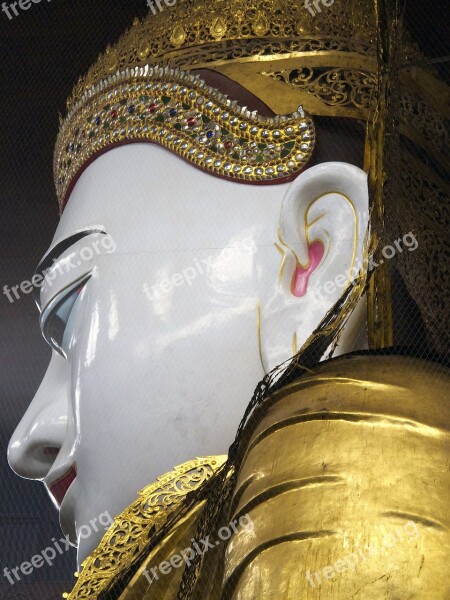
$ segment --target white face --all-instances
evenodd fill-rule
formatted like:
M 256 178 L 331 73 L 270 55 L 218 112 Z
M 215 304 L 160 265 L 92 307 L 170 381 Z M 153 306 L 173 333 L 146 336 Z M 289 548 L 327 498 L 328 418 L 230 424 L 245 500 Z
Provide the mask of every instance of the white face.
M 305 171 L 294 183 L 271 186 L 241 185 L 205 174 L 155 145 L 135 144 L 114 149 L 97 159 L 80 177 L 63 215 L 48 255 L 57 258 L 41 287 L 42 326 L 46 335 L 63 350 L 64 357 L 54 351 L 50 366 L 37 393 L 9 444 L 10 466 L 22 477 L 43 480 L 60 509 L 62 528 L 79 547 L 80 562 L 96 547 L 103 532 L 84 537 L 82 526 L 107 513 L 114 517 L 134 500 L 138 491 L 174 466 L 198 456 L 226 453 L 255 387 L 266 372 L 293 355 L 340 296 L 361 261 L 363 242 L 368 220 L 366 175 L 354 166 L 330 162 Z M 58 244 L 80 232 L 88 232 L 65 250 Z

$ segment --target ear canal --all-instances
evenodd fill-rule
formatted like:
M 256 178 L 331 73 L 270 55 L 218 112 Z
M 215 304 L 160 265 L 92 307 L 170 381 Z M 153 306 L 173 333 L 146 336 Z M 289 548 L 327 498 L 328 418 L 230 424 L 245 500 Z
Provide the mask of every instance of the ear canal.
M 320 264 L 325 253 L 325 249 L 323 243 L 318 240 L 309 245 L 308 246 L 308 252 L 309 258 L 308 265 L 304 267 L 298 264 L 293 275 L 291 289 L 292 294 L 297 297 L 302 297 L 306 295 L 308 289 L 309 279 L 312 274 Z

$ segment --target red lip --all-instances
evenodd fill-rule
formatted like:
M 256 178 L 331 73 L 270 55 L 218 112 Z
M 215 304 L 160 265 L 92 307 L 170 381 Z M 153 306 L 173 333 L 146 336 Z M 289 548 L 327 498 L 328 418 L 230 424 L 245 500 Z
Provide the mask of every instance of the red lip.
M 54 498 L 59 508 L 70 486 L 76 477 L 76 466 L 74 463 L 66 474 L 49 486 L 49 492 Z

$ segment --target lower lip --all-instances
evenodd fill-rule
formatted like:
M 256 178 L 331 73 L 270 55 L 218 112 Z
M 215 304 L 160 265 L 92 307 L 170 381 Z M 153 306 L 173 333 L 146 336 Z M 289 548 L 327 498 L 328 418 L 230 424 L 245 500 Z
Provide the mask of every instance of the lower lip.
M 59 508 L 70 486 L 76 478 L 76 465 L 74 464 L 69 471 L 62 477 L 51 485 L 49 486 L 49 490 L 51 494 L 54 498 Z

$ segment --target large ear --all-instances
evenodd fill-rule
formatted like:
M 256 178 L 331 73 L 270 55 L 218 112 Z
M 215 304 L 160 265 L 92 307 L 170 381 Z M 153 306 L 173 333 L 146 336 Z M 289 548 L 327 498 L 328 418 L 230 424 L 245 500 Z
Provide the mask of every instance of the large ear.
M 331 162 L 321 164 L 305 171 L 291 184 L 282 205 L 277 248 L 281 255 L 282 264 L 276 292 L 261 310 L 261 348 L 264 367 L 269 370 L 292 356 L 303 344 L 338 300 L 352 279 L 357 275 L 363 264 L 364 243 L 369 220 L 367 174 L 359 168 L 346 163 Z

